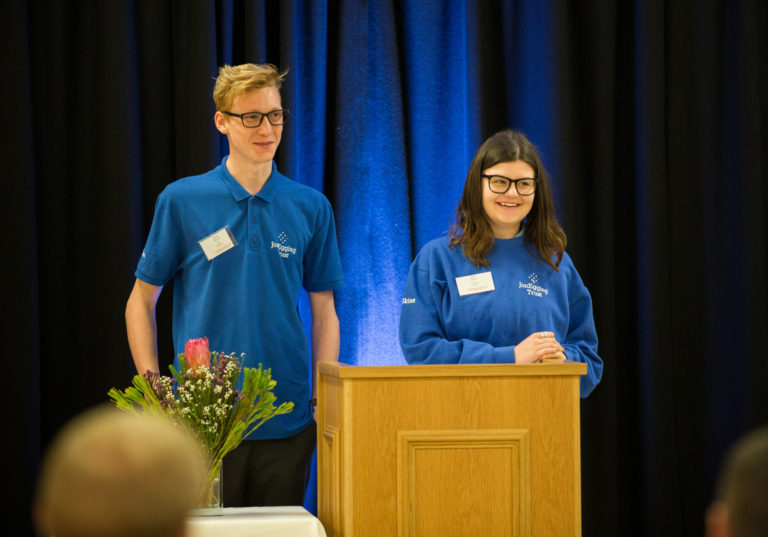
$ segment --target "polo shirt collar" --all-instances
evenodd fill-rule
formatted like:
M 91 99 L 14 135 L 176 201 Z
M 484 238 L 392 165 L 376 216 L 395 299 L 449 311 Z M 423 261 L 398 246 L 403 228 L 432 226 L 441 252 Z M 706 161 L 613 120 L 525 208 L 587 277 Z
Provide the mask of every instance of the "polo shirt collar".
M 222 161 L 219 167 L 222 179 L 225 185 L 230 191 L 236 201 L 242 201 L 251 197 L 251 194 L 237 182 L 228 170 L 226 166 L 226 161 L 229 156 L 225 156 Z M 269 202 L 274 198 L 276 191 L 276 183 L 280 182 L 283 176 L 277 169 L 274 160 L 272 163 L 272 172 L 262 188 L 255 196 Z

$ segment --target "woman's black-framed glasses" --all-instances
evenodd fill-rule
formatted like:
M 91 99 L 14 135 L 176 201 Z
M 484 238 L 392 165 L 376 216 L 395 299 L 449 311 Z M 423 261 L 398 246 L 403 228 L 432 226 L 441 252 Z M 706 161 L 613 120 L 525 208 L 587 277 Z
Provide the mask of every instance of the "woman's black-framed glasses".
M 514 184 L 516 192 L 520 195 L 527 196 L 534 194 L 536 187 L 537 178 L 527 178 L 511 179 L 503 176 L 495 175 L 487 175 L 483 174 L 482 177 L 487 178 L 489 187 L 492 192 L 501 194 L 507 192 L 512 184 Z
M 254 112 L 250 112 L 241 114 L 224 111 L 221 112 L 230 116 L 240 118 L 244 127 L 249 128 L 258 128 L 262 123 L 265 116 L 272 126 L 279 126 L 284 124 L 285 116 L 290 112 L 286 109 L 278 109 L 266 113 Z

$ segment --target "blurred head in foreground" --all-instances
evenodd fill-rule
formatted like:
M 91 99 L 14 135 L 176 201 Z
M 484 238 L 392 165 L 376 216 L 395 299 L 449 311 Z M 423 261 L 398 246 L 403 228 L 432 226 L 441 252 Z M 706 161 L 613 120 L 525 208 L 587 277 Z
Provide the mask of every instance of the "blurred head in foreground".
M 202 487 L 205 469 L 203 454 L 200 447 L 185 431 L 159 416 L 129 414 L 111 407 L 102 407 L 86 412 L 66 425 L 54 440 L 43 461 L 34 508 L 35 521 L 40 535 L 63 537 L 116 537 L 129 536 L 156 537 L 176 537 L 184 534 L 187 514 L 194 505 Z
M 728 453 L 721 471 L 717 500 L 711 505 L 707 513 L 707 537 L 768 537 L 768 426 L 764 426 L 747 434 L 737 441 Z

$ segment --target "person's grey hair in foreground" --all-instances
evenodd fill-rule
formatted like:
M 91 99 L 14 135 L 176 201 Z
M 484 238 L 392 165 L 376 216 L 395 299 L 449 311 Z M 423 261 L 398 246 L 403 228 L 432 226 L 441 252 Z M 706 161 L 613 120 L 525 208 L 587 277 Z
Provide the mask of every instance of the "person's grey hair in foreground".
M 763 426 L 745 435 L 737 441 L 727 454 L 721 472 L 716 501 L 712 504 L 707 512 L 707 537 L 768 537 L 768 426 Z
M 90 410 L 70 421 L 58 434 L 44 457 L 33 510 L 36 525 L 40 535 L 60 537 L 179 537 L 185 535 L 187 514 L 194 506 L 203 485 L 205 469 L 204 456 L 199 444 L 184 430 L 161 416 L 135 415 L 106 406 Z

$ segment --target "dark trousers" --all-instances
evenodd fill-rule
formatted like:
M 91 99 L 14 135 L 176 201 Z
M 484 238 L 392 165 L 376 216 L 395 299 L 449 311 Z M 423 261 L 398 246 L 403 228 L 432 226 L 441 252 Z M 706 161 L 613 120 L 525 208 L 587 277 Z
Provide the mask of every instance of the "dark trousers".
M 226 455 L 223 461 L 223 506 L 228 507 L 292 505 L 303 505 L 309 477 L 312 456 L 316 445 L 316 424 L 314 420 L 309 427 L 295 435 L 284 439 L 243 441 L 237 448 Z

